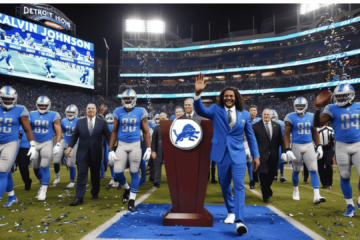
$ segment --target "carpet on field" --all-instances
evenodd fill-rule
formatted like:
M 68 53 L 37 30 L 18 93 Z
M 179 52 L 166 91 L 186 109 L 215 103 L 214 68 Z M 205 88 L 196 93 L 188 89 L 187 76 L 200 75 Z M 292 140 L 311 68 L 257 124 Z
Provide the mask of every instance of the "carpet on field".
M 311 238 L 265 206 L 259 206 L 245 205 L 245 223 L 248 229 L 248 234 L 242 236 L 238 236 L 235 231 L 235 224 L 230 225 L 222 223 L 228 214 L 224 205 L 205 205 L 205 208 L 213 215 L 214 227 L 196 227 L 174 226 L 162 226 L 162 221 L 163 217 L 171 208 L 171 204 L 148 204 L 144 203 L 137 206 L 137 211 L 132 213 L 129 212 L 122 216 L 118 221 L 114 223 L 97 237 L 107 239 L 188 239 L 203 240 L 216 239 L 216 240 L 233 238 L 250 239 L 303 239 L 311 239 Z

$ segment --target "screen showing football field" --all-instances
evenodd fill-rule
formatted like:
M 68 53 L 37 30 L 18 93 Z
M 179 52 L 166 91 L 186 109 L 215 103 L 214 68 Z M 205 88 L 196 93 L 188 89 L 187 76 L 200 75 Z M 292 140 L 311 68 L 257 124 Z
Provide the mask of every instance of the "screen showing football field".
M 4 74 L 13 76 L 64 84 L 92 89 L 94 89 L 94 44 L 39 25 L 22 20 L 0 13 L 0 74 Z

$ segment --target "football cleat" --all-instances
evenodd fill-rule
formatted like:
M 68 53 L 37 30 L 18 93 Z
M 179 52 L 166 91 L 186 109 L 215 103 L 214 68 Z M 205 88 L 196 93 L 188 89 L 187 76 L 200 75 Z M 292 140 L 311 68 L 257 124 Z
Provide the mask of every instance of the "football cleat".
M 60 177 L 56 177 L 53 183 L 53 185 L 55 185 L 60 182 Z
M 224 221 L 225 224 L 233 224 L 235 220 L 235 214 L 233 213 L 228 213 L 228 215 L 226 219 Z
M 13 205 L 14 204 L 18 203 L 18 199 L 17 199 L 16 195 L 12 195 L 14 196 L 9 196 L 8 198 L 8 202 L 3 205 L 3 207 L 9 207 Z
M 6 69 L 10 71 L 14 70 L 14 67 L 9 67 Z
M 276 176 L 274 176 L 274 181 L 277 181 L 278 179 L 278 177 Z
M 117 188 L 119 187 L 119 182 L 113 182 L 115 183 L 111 186 Z
M 136 211 L 135 204 L 135 200 L 131 199 L 132 200 L 129 200 L 128 206 L 128 210 L 132 212 Z
M 114 184 L 114 178 L 111 178 L 111 180 L 108 185 L 109 186 L 113 186 Z
M 68 188 L 75 188 L 75 183 L 71 182 L 65 187 Z
M 353 205 L 349 204 L 347 206 L 347 210 L 345 214 L 343 215 L 346 217 L 354 217 L 355 215 L 355 207 Z
M 39 189 L 37 194 L 35 198 L 38 198 L 41 192 L 42 186 L 40 186 L 40 189 Z
M 238 222 L 237 224 L 236 222 L 236 230 L 237 234 L 241 236 L 241 235 L 246 234 L 248 233 L 248 229 L 247 228 L 242 222 Z
M 38 199 L 39 201 L 43 201 L 47 199 L 46 198 L 47 189 L 42 189 L 39 195 Z
M 286 183 L 287 181 L 285 177 L 283 176 L 280 177 L 280 182 L 282 183 Z
M 320 196 L 319 198 L 313 200 L 314 204 L 320 204 L 322 202 L 326 202 L 326 199 L 325 198 Z
M 295 191 L 294 189 L 293 196 L 293 200 L 300 200 L 299 193 L 299 191 Z
M 123 204 L 127 203 L 129 199 L 130 195 L 130 187 L 129 189 L 125 190 L 127 189 L 124 190 L 123 199 L 122 200 Z

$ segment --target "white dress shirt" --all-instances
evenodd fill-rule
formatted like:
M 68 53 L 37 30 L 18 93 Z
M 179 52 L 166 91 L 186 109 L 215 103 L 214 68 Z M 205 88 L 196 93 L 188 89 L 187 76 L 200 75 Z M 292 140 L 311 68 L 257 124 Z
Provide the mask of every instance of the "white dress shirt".
M 95 123 L 96 117 L 95 115 L 91 120 L 92 120 L 93 128 L 95 127 Z M 90 119 L 88 116 L 87 118 L 88 125 L 88 127 L 90 123 Z
M 273 128 L 272 130 L 272 121 L 271 120 L 268 122 L 263 121 L 265 129 L 266 129 L 266 125 L 267 123 L 270 131 L 270 141 L 272 137 Z
M 193 110 L 192 113 L 190 115 L 186 113 L 186 117 L 188 117 L 193 118 L 194 112 Z
M 237 121 L 237 116 L 235 104 L 233 107 L 229 108 L 228 109 L 225 105 L 225 110 L 227 114 L 229 109 L 230 110 L 231 110 L 232 123 L 231 121 L 230 125 L 230 129 L 231 129 L 236 125 Z

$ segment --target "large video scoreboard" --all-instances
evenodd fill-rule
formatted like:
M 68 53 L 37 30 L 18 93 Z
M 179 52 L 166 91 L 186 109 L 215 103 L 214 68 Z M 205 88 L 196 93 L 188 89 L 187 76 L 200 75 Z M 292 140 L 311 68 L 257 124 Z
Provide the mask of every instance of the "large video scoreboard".
M 3 74 L 63 84 L 92 89 L 94 89 L 94 44 L 42 26 L 0 13 L 0 74 Z

